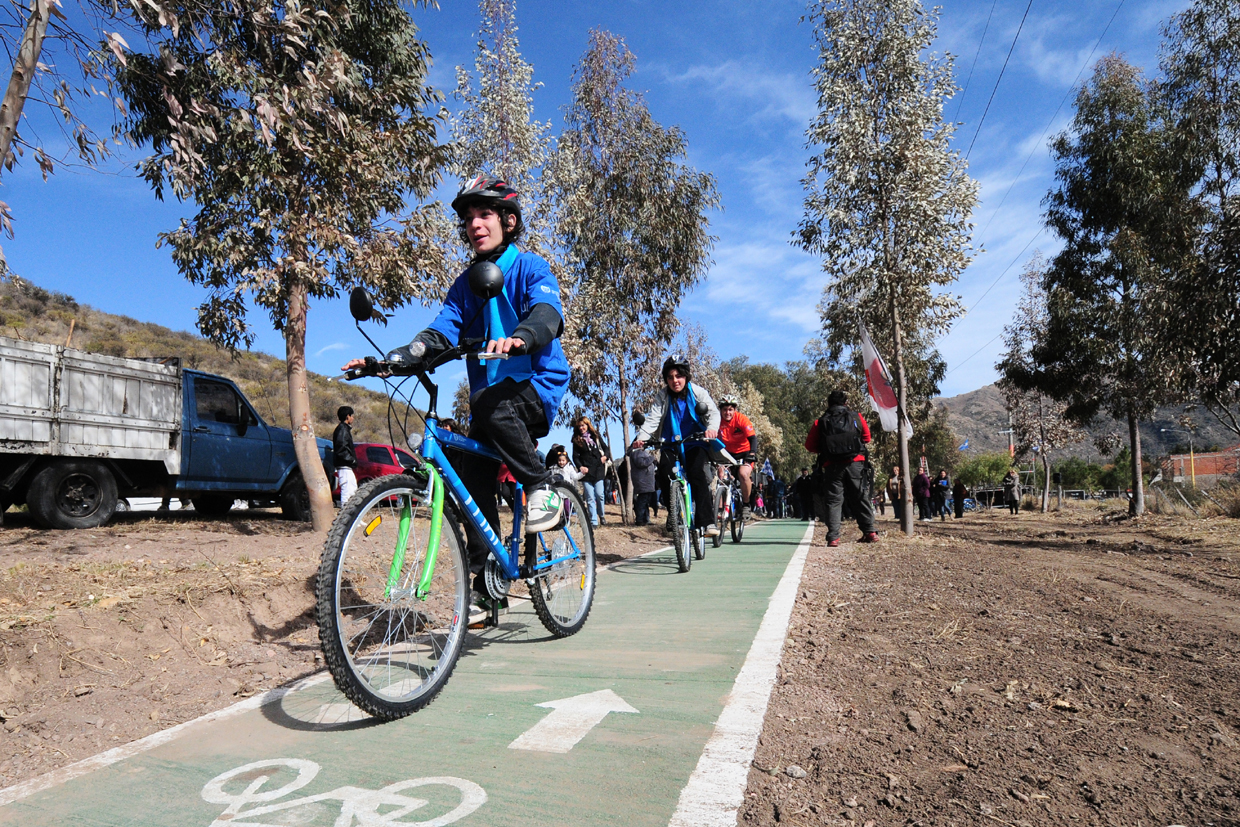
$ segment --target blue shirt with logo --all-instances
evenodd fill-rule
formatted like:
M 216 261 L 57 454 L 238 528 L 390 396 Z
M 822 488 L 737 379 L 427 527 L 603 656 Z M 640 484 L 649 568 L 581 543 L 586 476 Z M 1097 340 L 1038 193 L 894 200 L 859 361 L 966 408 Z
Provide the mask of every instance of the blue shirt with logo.
M 563 318 L 558 284 L 547 262 L 542 258 L 509 245 L 496 263 L 504 273 L 503 292 L 482 309 L 484 302 L 471 291 L 466 274 L 459 275 L 449 290 L 441 311 L 430 327 L 454 343 L 463 338 L 485 337 L 489 340 L 510 336 L 536 304 L 549 304 Z M 529 379 L 543 405 L 548 427 L 553 423 L 560 403 L 567 390 L 570 372 L 558 337 L 534 353 L 502 360 L 479 362 L 471 359 L 466 362 L 471 398 L 484 389 L 508 378 L 518 381 Z M 463 328 L 466 321 L 472 319 L 472 323 Z

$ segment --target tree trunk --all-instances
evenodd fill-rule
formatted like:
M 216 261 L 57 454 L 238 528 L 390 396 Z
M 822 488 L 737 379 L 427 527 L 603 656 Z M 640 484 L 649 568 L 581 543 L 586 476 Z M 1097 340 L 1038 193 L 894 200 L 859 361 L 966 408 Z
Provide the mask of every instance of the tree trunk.
M 627 454 L 630 443 L 629 418 L 629 409 L 627 387 L 627 375 L 624 355 L 620 354 L 617 358 L 618 378 L 618 387 L 620 399 L 620 411 L 624 445 L 625 485 L 622 493 L 624 525 L 628 525 L 633 511 L 632 469 Z
M 1135 414 L 1130 410 L 1128 416 L 1128 421 L 1130 437 L 1130 447 L 1132 470 L 1132 489 L 1133 493 L 1129 509 L 1131 515 L 1135 517 L 1141 516 L 1145 513 L 1144 490 L 1142 471 L 1142 457 L 1139 425 Z
M 314 432 L 305 362 L 305 343 L 308 307 L 305 286 L 296 280 L 290 288 L 287 318 L 284 329 L 286 344 L 286 363 L 289 399 L 289 408 L 295 452 L 304 482 L 309 494 L 313 531 L 326 534 L 335 516 L 330 487 L 321 461 Z
M 906 419 L 906 379 L 903 361 L 903 351 L 902 336 L 899 313 L 894 300 L 894 286 L 889 294 L 889 309 L 891 318 L 894 342 L 893 359 L 896 371 L 898 404 L 897 413 L 897 432 L 899 448 L 899 458 L 903 483 L 901 495 L 903 503 L 901 518 L 901 527 L 905 534 L 912 536 L 914 529 L 913 502 L 912 498 L 908 436 L 904 426 Z
M 1041 513 L 1047 513 L 1049 510 L 1050 488 L 1050 466 L 1044 441 L 1041 452 L 1040 451 L 1044 474 L 1041 508 Z
M 31 14 L 20 44 L 13 71 L 3 101 L 0 105 L 0 167 L 7 162 L 18 123 L 36 71 L 50 15 L 49 0 L 35 0 L 31 4 Z

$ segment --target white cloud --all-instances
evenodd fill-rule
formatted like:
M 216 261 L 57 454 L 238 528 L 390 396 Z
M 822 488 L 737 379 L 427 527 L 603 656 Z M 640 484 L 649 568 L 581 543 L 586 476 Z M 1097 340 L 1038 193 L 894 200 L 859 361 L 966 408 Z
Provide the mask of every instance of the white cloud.
M 706 84 L 715 94 L 760 103 L 759 108 L 742 110 L 746 121 L 766 122 L 777 116 L 794 124 L 798 132 L 803 131 L 817 111 L 817 102 L 808 75 L 771 72 L 751 61 L 729 60 L 714 66 L 701 65 L 693 66 L 679 74 L 664 71 L 667 82 L 679 84 Z
M 324 347 L 315 352 L 314 356 L 317 358 L 328 352 L 333 351 L 346 350 L 350 346 L 345 343 L 341 342 L 338 342 L 331 344 Z

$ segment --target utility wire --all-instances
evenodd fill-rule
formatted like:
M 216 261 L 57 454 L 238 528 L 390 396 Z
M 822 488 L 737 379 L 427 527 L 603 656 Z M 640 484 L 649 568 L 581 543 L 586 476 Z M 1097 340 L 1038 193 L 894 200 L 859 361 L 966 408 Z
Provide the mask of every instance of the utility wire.
M 1020 259 L 1032 244 L 1044 231 L 1044 225 L 1026 244 L 1017 255 L 992 283 L 987 289 L 965 312 L 960 318 L 966 316 L 981 303 L 981 302 L 1006 274 Z
M 982 352 L 1003 335 L 1003 333 L 1001 332 L 968 357 L 946 372 L 945 376 L 950 374 L 960 367 Z
M 1037 151 L 1060 111 L 1072 93 L 1091 60 L 1102 40 L 1109 30 L 1126 0 L 1119 1 L 1109 21 L 1068 89 L 1036 142 L 996 208 L 979 234 L 984 235 L 1010 193 L 1015 186 L 1027 165 Z
M 967 160 L 975 143 L 996 93 L 1020 34 L 1023 29 L 1023 25 L 1031 8 L 1033 0 L 1030 0 L 1027 6 L 1001 70 L 997 78 L 986 106 L 965 156 Z
M 981 50 L 985 40 L 994 10 L 997 5 L 998 0 L 994 0 L 989 14 L 967 77 L 963 88 L 958 99 L 957 109 L 953 116 L 952 120 L 957 121 L 966 94 Z

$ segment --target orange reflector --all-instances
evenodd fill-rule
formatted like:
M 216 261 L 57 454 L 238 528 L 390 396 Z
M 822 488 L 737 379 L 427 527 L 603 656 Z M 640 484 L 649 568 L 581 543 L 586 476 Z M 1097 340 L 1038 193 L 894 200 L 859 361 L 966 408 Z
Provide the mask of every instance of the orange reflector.
M 364 535 L 368 537 L 378 528 L 382 521 L 382 516 L 376 516 L 367 526 L 364 531 Z

